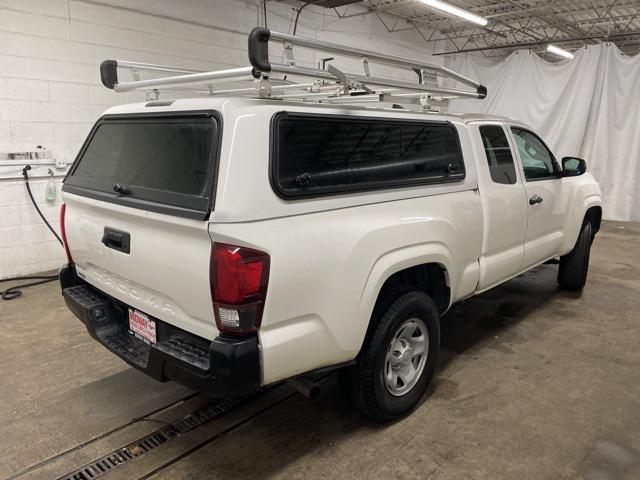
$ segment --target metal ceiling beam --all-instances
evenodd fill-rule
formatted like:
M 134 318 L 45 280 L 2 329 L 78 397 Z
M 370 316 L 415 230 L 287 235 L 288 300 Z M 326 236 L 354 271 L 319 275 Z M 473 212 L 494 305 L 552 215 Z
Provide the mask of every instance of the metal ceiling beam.
M 473 48 L 469 49 L 435 53 L 432 55 L 444 55 L 462 53 L 474 52 L 486 50 L 496 50 L 514 48 L 526 48 L 536 46 L 546 45 L 549 42 L 522 42 L 524 43 L 499 45 L 491 47 Z M 559 39 L 553 41 L 556 43 L 561 43 L 582 41 L 594 39 L 604 39 L 605 35 L 592 35 L 594 36 Z M 611 39 L 619 37 L 632 36 L 640 36 L 640 30 L 636 31 L 616 34 L 612 34 L 607 38 Z
M 435 49 L 435 42 L 446 40 L 455 47 L 444 53 L 479 51 L 492 51 L 506 53 L 509 49 L 522 48 L 535 49 L 551 42 L 573 47 L 610 40 L 623 45 L 624 34 L 637 38 L 637 32 L 640 28 L 640 0 L 445 0 L 490 20 L 489 26 L 484 28 L 473 26 L 463 21 L 432 11 L 418 0 L 361 0 L 362 12 L 344 11 L 340 18 L 348 18 L 376 14 L 388 32 L 415 30 L 425 42 Z M 631 51 L 637 47 L 628 41 L 626 51 Z

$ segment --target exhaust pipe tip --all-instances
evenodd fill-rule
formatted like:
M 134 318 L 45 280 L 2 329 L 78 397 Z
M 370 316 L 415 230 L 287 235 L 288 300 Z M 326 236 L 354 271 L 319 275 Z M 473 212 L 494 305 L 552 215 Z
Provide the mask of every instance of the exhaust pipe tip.
M 317 398 L 320 394 L 320 385 L 305 377 L 299 377 L 290 379 L 287 383 L 308 399 L 313 400 Z

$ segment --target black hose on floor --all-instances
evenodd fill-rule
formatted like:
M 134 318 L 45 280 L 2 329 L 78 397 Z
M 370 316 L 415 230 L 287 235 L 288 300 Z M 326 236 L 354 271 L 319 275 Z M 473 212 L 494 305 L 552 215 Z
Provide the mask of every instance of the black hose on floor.
M 23 284 L 16 285 L 0 292 L 0 297 L 4 300 L 12 300 L 22 295 L 22 291 L 21 289 L 54 281 L 58 279 L 58 275 L 52 275 L 50 276 L 22 276 L 9 278 L 0 280 L 0 283 L 10 281 L 37 280 L 34 282 L 30 282 Z M 23 169 L 23 174 L 28 194 L 31 201 L 37 212 L 46 225 L 61 245 L 64 246 L 63 241 L 44 216 L 38 206 L 33 196 L 30 186 L 28 176 L 28 172 L 31 168 L 31 165 L 26 165 Z
M 58 275 L 52 275 L 50 276 L 26 276 L 14 277 L 0 280 L 0 283 L 10 281 L 33 280 L 38 280 L 36 281 L 17 285 L 10 287 L 3 291 L 0 291 L 0 297 L 4 300 L 12 300 L 22 295 L 21 289 L 54 281 L 58 279 Z

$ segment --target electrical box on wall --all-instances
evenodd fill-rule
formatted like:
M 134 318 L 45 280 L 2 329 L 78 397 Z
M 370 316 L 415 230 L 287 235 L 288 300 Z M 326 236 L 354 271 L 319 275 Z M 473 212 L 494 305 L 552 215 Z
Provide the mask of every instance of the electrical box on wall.
M 38 146 L 35 150 L 29 151 L 20 151 L 16 152 L 0 153 L 0 179 L 9 180 L 18 180 L 23 178 L 22 170 L 27 165 L 31 165 L 30 178 L 42 178 L 51 177 L 51 179 L 58 179 L 65 176 L 68 169 L 69 164 L 68 160 L 55 158 L 52 152 L 46 149 L 46 147 Z M 47 195 L 47 199 L 52 196 L 48 190 Z

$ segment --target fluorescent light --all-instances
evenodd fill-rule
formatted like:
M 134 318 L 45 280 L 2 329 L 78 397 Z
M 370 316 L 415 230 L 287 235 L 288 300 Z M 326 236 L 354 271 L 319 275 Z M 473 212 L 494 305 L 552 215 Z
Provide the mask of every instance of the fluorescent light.
M 571 53 L 565 50 L 560 48 L 553 45 L 548 45 L 546 50 L 551 53 L 565 58 L 573 59 L 574 55 Z
M 473 23 L 483 26 L 487 25 L 488 20 L 475 14 L 439 0 L 421 0 L 425 5 L 452 15 L 456 16 Z

